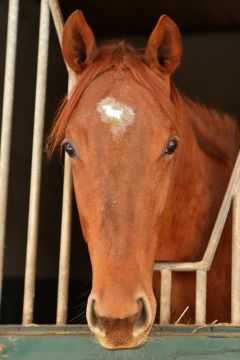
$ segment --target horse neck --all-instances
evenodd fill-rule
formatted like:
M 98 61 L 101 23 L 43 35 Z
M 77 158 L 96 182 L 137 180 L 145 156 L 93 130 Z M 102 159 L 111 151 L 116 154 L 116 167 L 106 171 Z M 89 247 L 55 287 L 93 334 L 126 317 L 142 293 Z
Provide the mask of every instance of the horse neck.
M 166 207 L 159 225 L 159 244 L 156 259 L 172 261 L 196 261 L 202 258 L 226 188 L 239 148 L 239 131 L 236 124 L 226 115 L 220 115 L 201 106 L 182 96 L 174 88 L 173 96 L 178 116 L 180 136 L 182 141 L 182 148 L 177 160 Z

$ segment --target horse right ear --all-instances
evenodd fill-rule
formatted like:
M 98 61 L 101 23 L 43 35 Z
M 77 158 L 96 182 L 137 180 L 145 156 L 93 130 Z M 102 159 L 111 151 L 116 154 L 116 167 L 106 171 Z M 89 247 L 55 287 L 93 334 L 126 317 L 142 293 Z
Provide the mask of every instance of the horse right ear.
M 180 63 L 182 55 L 182 42 L 180 32 L 177 26 L 173 20 L 166 15 L 162 15 L 159 20 L 157 24 L 151 34 L 148 41 L 145 52 L 145 58 L 148 65 L 152 68 L 166 74 L 170 75 L 173 73 Z
M 96 48 L 96 44 L 94 35 L 91 29 L 87 23 L 83 14 L 81 10 L 77 10 L 71 14 L 69 18 L 68 18 L 64 27 L 62 43 L 62 50 L 64 59 L 68 66 L 76 73 L 80 73 L 82 70 L 85 64 L 89 63 L 93 59 L 95 52 Z

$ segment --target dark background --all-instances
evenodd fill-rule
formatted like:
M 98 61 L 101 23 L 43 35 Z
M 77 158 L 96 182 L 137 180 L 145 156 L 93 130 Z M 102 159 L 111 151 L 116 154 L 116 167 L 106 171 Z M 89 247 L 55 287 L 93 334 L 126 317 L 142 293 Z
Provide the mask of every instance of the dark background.
M 111 38 L 125 38 L 138 47 L 143 48 L 160 15 L 166 13 L 176 21 L 183 35 L 184 53 L 181 66 L 174 76 L 174 82 L 188 95 L 194 99 L 216 108 L 221 111 L 227 111 L 240 120 L 240 103 L 239 99 L 240 77 L 240 4 L 239 0 L 195 1 L 153 1 L 122 1 L 94 0 L 68 1 L 60 1 L 65 18 L 77 8 L 81 8 L 94 32 L 99 43 Z M 5 259 L 3 301 L 1 316 L 1 323 L 20 323 L 23 292 L 23 281 L 26 245 L 32 140 L 38 37 L 39 13 L 39 0 L 22 0 L 20 9 L 13 125 L 8 210 L 8 220 Z M 34 322 L 43 323 L 55 323 L 55 316 L 60 230 L 63 163 L 59 156 L 55 156 L 49 164 L 44 153 L 41 199 L 36 296 L 36 304 Z M 69 322 L 79 322 L 81 317 L 74 318 L 83 311 L 91 282 L 91 270 L 86 246 L 82 238 L 75 203 L 73 207 L 73 219 L 69 316 Z M 53 23 L 51 23 L 45 131 L 45 136 L 50 128 L 57 108 L 67 89 L 67 77 Z M 1 0 L 0 5 L 0 109 L 2 104 L 8 0 Z

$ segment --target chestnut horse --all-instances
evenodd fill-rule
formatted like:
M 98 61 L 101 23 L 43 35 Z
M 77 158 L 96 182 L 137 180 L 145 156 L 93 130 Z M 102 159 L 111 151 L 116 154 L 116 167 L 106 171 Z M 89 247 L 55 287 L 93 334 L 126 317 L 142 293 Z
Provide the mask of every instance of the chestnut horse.
M 121 40 L 97 48 L 94 36 L 81 11 L 75 11 L 65 23 L 63 38 L 63 57 L 76 76 L 76 84 L 64 103 L 48 139 L 48 151 L 50 156 L 58 146 L 62 146 L 71 158 L 75 194 L 83 233 L 89 249 L 93 276 L 93 284 L 87 307 L 87 318 L 89 326 L 103 347 L 111 349 L 137 347 L 146 341 L 156 316 L 156 301 L 153 288 L 153 270 L 155 261 L 196 261 L 202 258 L 228 182 L 240 145 L 238 124 L 228 115 L 218 113 L 195 103 L 180 93 L 171 82 L 171 76 L 180 63 L 182 52 L 181 37 L 177 25 L 167 16 L 161 16 L 147 43 L 144 54 Z M 228 220 L 208 280 L 207 320 L 229 321 L 230 307 L 230 233 Z M 173 278 L 171 316 L 172 322 L 189 306 L 185 321 L 194 322 L 195 273 L 182 274 L 176 273 Z

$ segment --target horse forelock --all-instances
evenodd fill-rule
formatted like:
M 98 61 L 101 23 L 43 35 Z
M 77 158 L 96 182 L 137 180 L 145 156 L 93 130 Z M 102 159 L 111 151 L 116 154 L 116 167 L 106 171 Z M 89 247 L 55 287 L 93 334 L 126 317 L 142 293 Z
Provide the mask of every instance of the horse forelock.
M 116 72 L 126 72 L 141 85 L 148 89 L 153 96 L 155 97 L 164 113 L 166 113 L 169 117 L 174 118 L 169 103 L 165 87 L 164 80 L 147 67 L 142 53 L 123 41 L 118 41 L 101 46 L 98 50 L 91 64 L 86 66 L 71 92 L 67 95 L 65 97 L 60 107 L 52 128 L 48 136 L 46 148 L 48 156 L 51 157 L 56 148 L 61 147 L 67 125 L 71 115 L 81 96 L 90 83 L 100 75 L 109 70 L 112 70 Z

